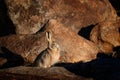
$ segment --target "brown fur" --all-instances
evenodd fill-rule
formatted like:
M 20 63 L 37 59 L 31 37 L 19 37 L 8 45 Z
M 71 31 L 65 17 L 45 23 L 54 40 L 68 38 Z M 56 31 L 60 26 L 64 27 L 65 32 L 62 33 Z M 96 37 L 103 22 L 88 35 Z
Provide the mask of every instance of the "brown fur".
M 48 48 L 39 54 L 35 61 L 34 62 L 34 66 L 36 66 L 46 68 L 50 67 L 59 61 L 60 55 L 60 48 L 58 44 L 54 42 L 51 36 L 52 36 L 51 32 L 46 32 L 46 37 L 48 41 Z

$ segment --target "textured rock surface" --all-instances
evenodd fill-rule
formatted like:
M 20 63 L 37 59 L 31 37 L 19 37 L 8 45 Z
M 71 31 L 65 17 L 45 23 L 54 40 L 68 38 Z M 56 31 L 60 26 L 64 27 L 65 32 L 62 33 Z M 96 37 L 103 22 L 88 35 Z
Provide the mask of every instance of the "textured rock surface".
M 3 68 L 14 67 L 16 68 L 12 68 L 1 70 L 0 71 L 0 79 L 4 80 L 7 79 L 11 80 L 16 79 L 27 80 L 25 79 L 37 80 L 35 79 L 54 80 L 94 80 L 92 79 L 87 79 L 80 76 L 77 76 L 73 74 L 75 71 L 72 73 L 66 70 L 65 68 L 61 67 L 62 68 L 54 67 L 46 69 L 44 69 L 33 67 L 15 67 L 15 66 L 24 65 L 24 60 L 27 62 L 33 63 L 33 62 L 39 53 L 40 54 L 47 46 L 47 42 L 45 36 L 45 31 L 50 29 L 53 33 L 53 37 L 54 37 L 56 42 L 60 45 L 61 51 L 61 61 L 66 63 L 66 64 L 70 62 L 70 64 L 76 62 L 83 61 L 83 62 L 89 61 L 94 60 L 92 61 L 94 62 L 91 64 L 87 63 L 86 62 L 87 66 L 83 63 L 83 66 L 77 65 L 77 67 L 73 66 L 71 70 L 76 70 L 78 71 L 77 72 L 82 74 L 91 73 L 95 73 L 93 74 L 88 74 L 94 76 L 98 76 L 97 72 L 99 73 L 99 69 L 101 74 L 101 69 L 105 69 L 105 72 L 107 75 L 106 70 L 114 70 L 113 67 L 109 69 L 106 69 L 106 66 L 101 65 L 101 59 L 99 63 L 99 61 L 95 61 L 96 56 L 98 52 L 103 52 L 105 53 L 112 52 L 113 47 L 120 46 L 120 34 L 119 36 L 120 21 L 117 17 L 116 11 L 113 8 L 109 2 L 109 0 L 1 0 L 0 3 L 0 22 L 2 22 L 2 27 L 0 27 L 0 36 L 4 36 L 5 37 L 0 37 L 0 68 Z M 87 40 L 84 38 L 78 35 L 78 33 L 81 29 L 81 28 L 90 26 L 91 25 L 96 25 L 92 30 L 90 37 L 91 41 Z M 13 35 L 5 36 L 6 35 L 11 34 L 15 34 L 15 31 L 17 35 Z M 2 10 L 4 6 L 5 11 L 2 11 Z M 102 63 L 106 65 L 106 61 Z M 111 65 L 109 61 L 107 65 Z M 101 58 L 99 56 L 98 60 Z M 77 70 L 79 69 L 81 69 L 81 71 Z M 83 69 L 85 69 L 85 73 L 84 71 Z M 100 77 L 101 79 L 101 75 L 99 75 Z M 113 64 L 115 64 L 114 61 Z M 28 66 L 27 63 L 26 66 Z M 9 18 L 8 16 L 9 13 Z M 118 52 L 119 54 L 119 49 Z M 103 56 L 102 59 L 104 58 Z M 8 63 L 10 64 L 5 64 Z M 15 30 L 16 27 L 16 31 Z
M 5 58 L 0 58 L 0 67 L 4 65 L 7 61 L 7 59 Z
M 84 27 L 94 24 L 101 22 L 108 19 L 108 20 L 115 19 L 116 19 L 116 15 L 117 16 L 115 11 L 111 5 L 108 0 L 104 0 L 100 1 L 100 0 L 98 1 L 94 0 L 90 1 L 92 0 L 73 0 L 75 1 L 71 0 L 55 0 L 57 1 L 51 0 L 51 3 L 49 3 L 50 7 L 48 6 L 47 5 L 48 12 L 45 14 L 50 17 L 53 16 L 59 21 L 67 27 L 68 27 L 77 32 L 83 27 Z M 53 8 L 50 8 L 51 7 Z M 111 15 L 113 16 L 110 16 Z
M 97 52 L 98 54 L 98 50 L 96 46 L 97 45 L 93 45 L 95 44 L 81 37 L 75 33 L 71 30 L 63 26 L 61 23 L 57 22 L 57 20 L 50 20 L 49 24 L 48 25 L 47 27 L 46 25 L 46 30 L 51 30 L 53 33 L 53 37 L 54 37 L 56 42 L 60 45 L 61 49 L 61 61 L 66 62 L 71 62 L 88 61 L 96 58 Z M 27 61 L 32 63 L 35 59 L 38 54 L 40 54 L 40 52 L 46 49 L 47 45 L 45 34 L 43 31 L 42 33 L 40 33 L 32 35 L 12 35 L 4 37 L 1 37 L 0 40 L 0 46 L 3 47 L 4 47 L 15 54 L 21 55 L 26 61 L 27 59 Z
M 44 12 L 40 10 L 42 9 L 42 8 L 40 4 L 35 0 L 8 0 L 10 1 L 6 0 L 7 4 L 9 8 L 9 12 L 11 19 L 16 27 L 16 33 L 19 34 L 31 34 L 37 32 L 42 26 L 44 22 L 45 24 L 45 18 L 42 16 L 44 16 Z
M 64 60 L 66 62 L 73 62 L 84 61 L 88 61 L 96 58 L 96 54 L 98 53 L 98 50 L 95 44 L 85 39 L 78 35 L 68 28 L 64 27 L 63 25 L 58 22 L 56 21 L 58 20 L 50 20 L 48 27 L 47 25 L 47 30 L 50 30 L 54 33 L 56 41 L 60 44 L 62 52 L 61 55 L 62 53 L 62 60 Z
M 101 38 L 102 40 L 107 42 L 113 45 L 114 47 L 119 46 L 120 46 L 120 35 L 119 31 L 120 25 L 120 19 L 113 21 L 107 21 L 101 24 L 100 23 L 101 34 Z
M 94 27 L 92 31 L 91 32 L 91 37 L 90 37 L 92 41 L 96 43 L 102 52 L 111 52 L 113 47 L 120 46 L 120 35 L 119 31 L 120 25 L 120 19 L 118 19 L 116 20 L 110 21 L 106 21 L 101 23 Z
M 46 38 L 44 33 L 40 33 L 42 34 L 30 35 L 13 35 L 2 37 L 0 39 L 0 46 L 3 47 L 4 47 L 14 54 L 20 55 L 26 60 L 30 62 L 33 62 L 37 55 L 47 47 L 47 45 Z M 0 50 L 4 52 L 3 53 L 5 52 L 2 50 Z
M 111 5 L 108 0 L 98 0 L 100 1 L 92 0 L 72 0 L 6 0 L 7 5 L 9 14 L 11 19 L 13 22 L 16 28 L 16 33 L 19 34 L 31 34 L 35 33 L 40 29 L 41 29 L 46 22 L 48 20 L 53 19 L 53 18 L 57 20 L 63 24 L 67 27 L 68 27 L 73 30 L 77 33 L 82 27 L 84 27 L 101 22 L 108 19 L 109 20 L 117 18 L 115 17 L 117 16 L 115 11 Z
M 92 41 L 98 46 L 99 52 L 104 52 L 105 53 L 112 52 L 112 48 L 113 48 L 112 44 L 102 41 L 100 35 L 100 29 L 98 25 L 94 27 L 91 32 L 90 37 L 91 41 Z
M 54 67 L 46 69 L 40 68 L 25 67 L 21 67 L 23 66 L 19 67 L 11 68 L 0 71 L 0 79 L 5 80 L 9 78 L 9 80 L 14 80 L 12 79 L 19 80 L 42 80 L 40 79 L 45 80 L 94 80 L 90 78 L 85 78 L 80 76 L 76 76 L 76 75 L 68 71 L 64 68 L 60 67 L 62 68 L 58 67 Z

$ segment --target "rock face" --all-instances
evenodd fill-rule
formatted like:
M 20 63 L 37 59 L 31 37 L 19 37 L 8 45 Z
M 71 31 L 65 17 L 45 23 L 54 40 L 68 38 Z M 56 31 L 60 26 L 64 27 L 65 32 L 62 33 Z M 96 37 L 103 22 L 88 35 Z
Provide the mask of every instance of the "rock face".
M 36 56 L 47 47 L 47 44 L 44 33 L 38 33 L 40 34 L 35 33 L 38 32 L 42 27 L 42 30 L 45 26 L 46 30 L 52 30 L 54 34 L 56 41 L 60 44 L 61 48 L 61 61 L 68 62 L 88 61 L 96 58 L 97 52 L 98 54 L 98 48 L 101 48 L 99 49 L 100 51 L 99 52 L 111 52 L 114 45 L 115 46 L 119 46 L 119 38 L 118 40 L 119 35 L 118 28 L 110 27 L 108 26 L 115 25 L 110 21 L 115 21 L 116 23 L 116 19 L 117 15 L 116 12 L 111 5 L 108 0 L 98 0 L 100 1 L 92 0 L 94 1 L 88 0 L 48 0 L 19 0 L 5 0 L 6 4 L 8 8 L 8 12 L 10 16 L 10 17 L 14 24 L 16 28 L 16 31 L 17 35 L 13 35 L 0 38 L 0 45 L 7 48 L 9 50 L 21 56 L 27 61 L 31 63 L 35 60 Z M 94 43 L 83 38 L 77 34 L 79 30 L 83 27 L 87 27 L 88 25 L 97 24 L 97 23 L 101 23 L 96 26 L 103 26 L 101 27 L 100 28 L 101 32 L 99 33 L 99 27 L 94 27 L 91 33 L 91 39 Z M 114 33 L 112 35 L 111 31 L 112 31 L 116 32 L 117 38 L 115 37 L 110 40 L 109 39 L 110 37 L 114 35 Z M 27 35 L 18 35 L 20 34 L 29 34 Z M 101 40 L 98 39 L 99 34 L 100 36 Z M 111 33 L 110 35 L 105 35 L 108 34 Z M 108 33 L 107 29 L 109 29 Z
M 115 46 L 119 46 L 120 43 L 119 38 L 119 31 L 118 26 L 120 25 L 114 25 L 117 24 L 116 21 L 117 16 L 116 12 L 111 5 L 108 0 L 98 0 L 100 1 L 92 0 L 94 1 L 88 0 L 48 0 L 19 0 L 5 0 L 8 10 L 9 15 L 15 26 L 17 35 L 14 35 L 3 37 L 0 38 L 0 45 L 15 53 L 16 54 L 20 55 L 27 61 L 32 63 L 38 54 L 42 51 L 47 47 L 47 43 L 45 39 L 45 34 L 39 33 L 40 34 L 36 34 L 34 33 L 41 31 L 45 26 L 47 31 L 48 30 L 52 30 L 54 34 L 56 41 L 60 44 L 61 48 L 61 54 L 62 58 L 61 61 L 68 62 L 88 61 L 93 59 L 95 58 L 97 53 L 98 53 L 98 49 L 103 52 L 111 52 L 113 47 Z M 94 43 L 91 42 L 83 38 L 77 34 L 80 29 L 87 26 L 97 24 L 98 22 L 99 24 L 94 27 L 91 33 L 91 39 Z M 30 35 L 18 35 L 19 34 L 32 34 Z M 98 39 L 99 34 L 101 39 Z M 111 39 L 111 36 L 115 36 L 113 37 Z M 98 48 L 96 46 L 97 44 Z M 113 21 L 115 22 L 110 22 Z M 111 26 L 113 27 L 108 27 Z
M 23 65 L 24 62 L 28 62 L 32 64 L 38 55 L 44 50 L 48 47 L 45 32 L 49 30 L 53 32 L 53 35 L 54 39 L 60 46 L 61 51 L 60 52 L 61 57 L 60 58 L 60 62 L 66 63 L 87 62 L 92 60 L 96 58 L 96 55 L 100 52 L 108 53 L 108 54 L 113 51 L 113 47 L 117 47 L 119 51 L 115 53 L 119 53 L 120 39 L 120 20 L 117 15 L 116 12 L 111 5 L 108 0 L 1 0 L 0 2 L 4 2 L 5 1 L 5 5 L 0 5 L 0 14 L 5 14 L 4 13 L 4 11 L 1 11 L 1 6 L 3 7 L 7 7 L 5 12 L 6 14 L 3 16 L 8 16 L 5 19 L 9 17 L 12 20 L 3 20 L 4 18 L 0 15 L 0 20 L 6 26 L 4 29 L 4 25 L 0 30 L 0 36 L 4 36 L 0 38 L 0 68 L 8 68 L 8 64 L 6 65 L 6 63 L 14 63 L 14 64 L 9 65 L 9 67 L 13 67 L 18 66 Z M 62 68 L 58 68 L 54 67 L 46 69 L 35 68 L 31 67 L 16 67 L 18 68 L 7 69 L 3 70 L 4 73 L 0 74 L 0 78 L 7 79 L 3 77 L 6 76 L 12 80 L 15 79 L 22 79 L 21 76 L 25 79 L 25 78 L 29 79 L 33 78 L 38 77 L 36 78 L 49 80 L 50 79 L 59 80 L 63 79 L 68 80 L 68 79 L 73 80 L 90 80 L 85 78 L 79 76 L 79 77 L 67 71 L 66 69 Z M 90 32 L 90 40 L 88 40 L 78 35 L 78 32 L 83 28 L 89 27 L 90 25 L 94 25 L 94 26 Z M 7 28 L 6 32 L 1 35 L 1 33 Z M 7 34 L 15 34 L 13 35 L 6 36 L 4 35 L 9 35 Z M 11 23 L 10 27 L 6 23 Z M 9 30 L 7 29 L 12 28 Z M 20 61 L 21 63 L 18 62 Z M 4 67 L 5 64 L 6 66 Z M 81 66 L 84 67 L 86 66 Z
M 14 54 L 20 55 L 28 62 L 33 62 L 37 55 L 47 47 L 47 45 L 46 38 L 44 33 L 40 33 L 42 34 L 30 35 L 13 35 L 2 37 L 0 39 L 0 45 L 1 47 L 5 47 L 7 51 L 8 49 L 10 53 L 11 52 Z M 4 53 L 3 49 L 2 51 L 1 49 L 2 53 Z
M 0 79 L 2 80 L 4 79 L 5 80 L 7 79 L 12 80 L 14 79 L 19 80 L 17 79 L 22 80 L 42 80 L 40 79 L 47 80 L 94 80 L 91 78 L 85 78 L 81 76 L 77 76 L 74 74 L 68 71 L 64 68 L 60 67 L 54 67 L 46 69 L 40 68 L 35 67 L 35 68 L 30 67 L 26 67 L 20 66 L 22 67 L 17 67 L 13 68 L 5 69 L 0 72 Z M 4 77 L 5 76 L 7 77 Z
M 102 40 L 107 42 L 113 45 L 114 47 L 119 46 L 120 46 L 120 35 L 119 31 L 120 25 L 120 19 L 118 20 L 116 20 L 112 22 L 111 21 L 107 21 L 101 24 L 100 23 L 101 34 L 101 38 Z
M 16 28 L 16 33 L 19 34 L 31 34 L 35 33 L 42 28 L 47 21 L 51 19 L 55 19 L 60 22 L 67 27 L 68 27 L 73 30 L 77 33 L 82 27 L 84 27 L 101 22 L 107 19 L 109 20 L 117 18 L 115 17 L 117 16 L 115 11 L 111 5 L 108 0 L 98 0 L 100 1 L 92 0 L 72 0 L 36 0 L 5 0 L 8 8 L 8 10 L 10 17 L 14 24 Z
M 7 61 L 7 59 L 5 58 L 0 58 L 0 67 L 6 63 Z
M 68 27 L 76 32 L 77 32 L 83 27 L 84 27 L 101 22 L 107 19 L 112 20 L 110 19 L 115 19 L 116 17 L 117 16 L 115 11 L 111 5 L 108 0 L 99 1 L 93 0 L 92 1 L 90 0 L 64 0 L 58 1 L 60 0 L 51 0 L 51 2 L 47 7 L 48 13 L 47 11 L 46 15 L 52 18 L 54 17 L 59 21 L 67 27 Z M 108 15 L 112 15 L 111 17 Z M 52 15 L 53 17 L 51 17 Z M 50 8 L 51 7 L 53 8 Z
M 101 52 L 112 52 L 112 48 L 115 47 L 120 46 L 120 35 L 119 31 L 120 25 L 120 20 L 118 17 L 118 19 L 111 21 L 106 21 L 101 23 L 94 27 L 92 31 L 91 32 L 91 37 L 90 37 L 92 41 L 96 43 L 100 49 Z
M 11 19 L 16 27 L 16 33 L 19 34 L 31 34 L 35 33 L 39 30 L 40 30 L 42 26 L 45 22 L 44 13 L 41 9 L 42 9 L 42 6 L 40 4 L 39 5 L 37 1 L 31 0 L 25 0 L 27 1 L 23 0 L 19 0 L 21 1 L 15 0 L 6 0 L 6 2 L 9 8 L 9 14 L 11 18 Z
M 63 25 L 58 22 L 56 21 L 58 20 L 50 20 L 46 30 L 51 30 L 54 34 L 54 36 L 56 40 L 59 44 L 61 46 L 62 54 L 61 52 L 62 58 L 61 56 L 62 60 L 62 61 L 67 62 L 74 62 L 85 61 L 83 62 L 88 61 L 94 59 L 95 59 L 98 52 L 98 50 L 96 46 L 97 45 L 93 45 L 95 44 L 85 39 L 78 35 L 68 28 L 64 27 Z
M 46 27 L 45 31 L 50 30 L 53 32 L 53 36 L 56 42 L 60 45 L 61 51 L 61 61 L 64 62 L 77 62 L 82 61 L 84 62 L 89 61 L 96 58 L 96 56 L 98 52 L 98 50 L 95 44 L 81 37 L 68 28 L 67 28 L 60 23 L 55 20 L 50 20 L 47 27 L 46 25 Z M 15 54 L 20 55 L 28 62 L 33 63 L 33 62 L 38 55 L 44 50 L 47 48 L 47 42 L 46 37 L 44 32 L 42 32 L 37 34 L 31 35 L 12 35 L 0 38 L 0 46 L 3 47 L 7 48 L 7 49 Z

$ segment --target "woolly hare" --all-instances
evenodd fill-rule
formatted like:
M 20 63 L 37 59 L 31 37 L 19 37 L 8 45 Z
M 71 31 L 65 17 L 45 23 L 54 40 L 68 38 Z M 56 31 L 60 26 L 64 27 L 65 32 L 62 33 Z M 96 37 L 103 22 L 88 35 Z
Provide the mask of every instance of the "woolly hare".
M 51 32 L 49 30 L 47 33 L 46 31 L 46 36 L 48 43 L 48 48 L 42 52 L 38 55 L 34 62 L 34 66 L 36 66 L 46 68 L 50 67 L 59 61 L 60 55 L 60 48 L 58 44 L 56 43 L 54 42 L 56 41 L 53 41 Z

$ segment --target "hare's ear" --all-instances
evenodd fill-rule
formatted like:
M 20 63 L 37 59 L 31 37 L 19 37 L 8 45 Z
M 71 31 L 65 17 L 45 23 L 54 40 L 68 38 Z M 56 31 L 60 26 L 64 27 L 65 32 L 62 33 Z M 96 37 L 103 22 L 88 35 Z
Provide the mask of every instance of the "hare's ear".
M 49 44 L 53 43 L 52 42 L 52 35 L 51 31 L 47 31 L 46 33 L 46 37 Z

